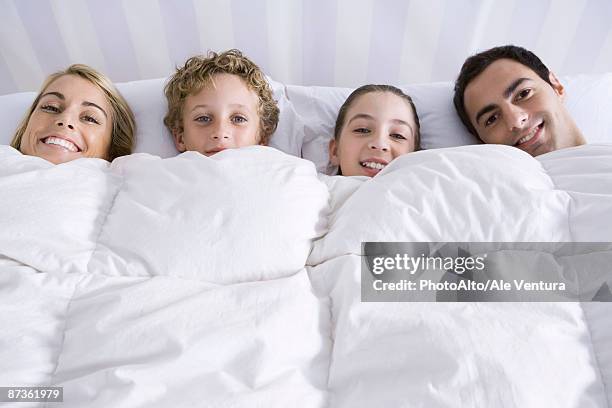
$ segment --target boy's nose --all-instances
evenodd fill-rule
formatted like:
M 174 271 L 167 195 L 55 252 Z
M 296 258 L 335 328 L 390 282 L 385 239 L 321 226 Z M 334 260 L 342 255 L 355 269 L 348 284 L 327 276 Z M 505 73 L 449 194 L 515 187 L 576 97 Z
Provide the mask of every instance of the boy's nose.
M 231 133 L 228 127 L 222 124 L 218 124 L 212 129 L 211 138 L 215 140 L 228 139 L 231 137 Z

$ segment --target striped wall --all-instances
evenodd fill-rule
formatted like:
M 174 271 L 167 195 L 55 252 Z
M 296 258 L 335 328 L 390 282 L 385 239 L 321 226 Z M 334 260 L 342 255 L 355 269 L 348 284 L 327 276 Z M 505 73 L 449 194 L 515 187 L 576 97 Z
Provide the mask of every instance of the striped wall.
M 118 82 L 167 76 L 190 55 L 214 49 L 240 48 L 275 79 L 290 84 L 339 86 L 355 86 L 368 82 L 403 84 L 454 79 L 465 57 L 479 50 L 506 43 L 522 45 L 536 52 L 558 75 L 612 71 L 612 1 L 608 0 L 103 0 L 0 0 L 0 94 L 37 89 L 46 74 L 76 62 L 89 64 L 104 72 Z

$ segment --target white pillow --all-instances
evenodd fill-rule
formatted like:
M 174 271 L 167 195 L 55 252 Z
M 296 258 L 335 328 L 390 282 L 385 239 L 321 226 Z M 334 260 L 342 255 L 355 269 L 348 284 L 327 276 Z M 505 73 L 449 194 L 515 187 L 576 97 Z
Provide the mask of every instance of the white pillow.
M 269 144 L 287 153 L 306 158 L 314 162 L 319 171 L 331 174 L 336 170 L 329 166 L 328 145 L 333 135 L 333 130 L 338 109 L 353 89 L 343 88 L 287 85 L 269 80 L 280 109 L 279 125 Z M 422 147 L 428 149 L 480 143 L 476 138 L 469 134 L 460 121 L 452 104 L 453 82 L 434 83 L 411 85 L 401 88 L 413 97 L 421 123 Z M 612 108 L 612 73 L 604 74 L 571 76 L 560 79 L 566 88 L 566 105 L 589 142 L 612 142 L 612 115 L 607 114 Z M 137 139 L 135 152 L 144 152 L 166 157 L 178 155 L 170 134 L 163 124 L 167 106 L 163 91 L 166 78 L 121 83 L 117 85 L 135 113 L 137 124 Z M 0 96 L 0 144 L 9 144 L 19 122 L 36 94 L 31 92 Z
M 24 117 L 28 108 L 36 96 L 36 92 L 22 92 L 24 93 L 19 93 L 4 95 L 0 96 L 0 145 L 9 145 L 20 122 Z
M 346 88 L 287 86 L 288 97 L 292 101 L 294 110 L 304 124 L 304 144 L 302 148 L 302 157 L 314 161 L 319 171 L 334 175 L 335 169 L 329 165 L 328 144 L 332 137 L 337 113 L 341 105 L 352 90 Z M 481 143 L 479 139 L 470 134 L 461 122 L 452 103 L 454 82 L 440 82 L 405 86 L 400 88 L 414 99 L 421 126 L 421 144 L 423 149 L 442 148 Z M 566 87 L 566 105 L 589 143 L 612 142 L 612 116 L 608 113 L 612 108 L 612 73 L 596 75 L 584 75 L 565 77 L 560 80 Z

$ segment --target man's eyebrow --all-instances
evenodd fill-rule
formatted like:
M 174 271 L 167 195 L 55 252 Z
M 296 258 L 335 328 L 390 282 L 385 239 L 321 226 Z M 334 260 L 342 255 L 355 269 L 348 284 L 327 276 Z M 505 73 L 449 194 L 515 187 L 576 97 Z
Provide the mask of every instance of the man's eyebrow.
M 484 115 L 489 112 L 496 109 L 497 107 L 498 106 L 494 104 L 490 104 L 486 106 L 479 111 L 478 112 L 476 116 L 476 123 L 479 123 L 479 119 Z
M 515 90 L 519 85 L 525 81 L 528 81 L 532 79 L 523 77 L 516 80 L 511 83 L 506 89 L 503 94 L 504 98 L 509 98 L 510 96 Z
M 108 118 L 108 116 L 105 110 L 98 105 L 92 102 L 86 101 L 82 102 L 82 106 L 92 106 L 100 110 L 104 115 L 104 116 Z M 65 96 L 62 93 L 53 91 L 41 95 L 40 99 L 47 96 L 55 96 L 61 100 L 65 100 Z
M 505 99 L 509 98 L 512 94 L 523 82 L 532 80 L 529 78 L 523 77 L 515 80 L 504 90 L 503 95 Z M 479 119 L 485 114 L 497 108 L 497 105 L 493 104 L 490 104 L 479 110 L 476 116 L 476 123 L 479 123 Z

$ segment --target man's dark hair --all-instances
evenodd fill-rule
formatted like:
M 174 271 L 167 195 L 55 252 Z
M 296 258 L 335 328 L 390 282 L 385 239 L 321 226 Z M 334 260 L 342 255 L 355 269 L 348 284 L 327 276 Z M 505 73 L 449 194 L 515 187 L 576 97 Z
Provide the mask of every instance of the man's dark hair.
M 464 99 L 465 89 L 473 79 L 479 75 L 490 65 L 494 62 L 500 59 L 508 59 L 513 60 L 529 68 L 545 81 L 552 86 L 549 77 L 550 71 L 544 64 L 535 54 L 524 48 L 512 45 L 506 45 L 492 48 L 469 57 L 464 63 L 461 69 L 455 84 L 453 102 L 459 117 L 470 133 L 478 137 L 478 133 L 472 124 L 465 108 Z

